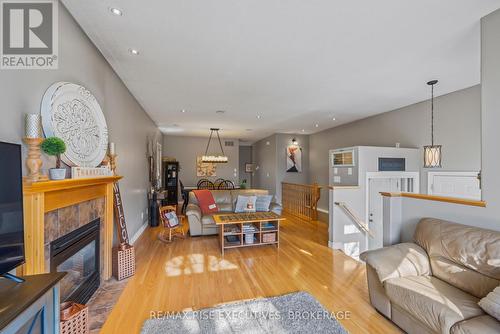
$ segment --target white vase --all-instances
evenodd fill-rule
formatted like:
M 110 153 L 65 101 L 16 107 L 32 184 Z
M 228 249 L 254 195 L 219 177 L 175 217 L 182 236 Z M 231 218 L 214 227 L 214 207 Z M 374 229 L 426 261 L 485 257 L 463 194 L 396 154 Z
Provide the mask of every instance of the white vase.
M 50 168 L 49 171 L 49 176 L 51 180 L 62 180 L 66 178 L 66 169 L 64 168 Z

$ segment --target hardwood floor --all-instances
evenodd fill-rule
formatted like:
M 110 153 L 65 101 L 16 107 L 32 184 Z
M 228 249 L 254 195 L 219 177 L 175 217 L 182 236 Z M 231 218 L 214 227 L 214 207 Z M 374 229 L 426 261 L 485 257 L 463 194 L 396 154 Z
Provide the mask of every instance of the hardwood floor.
M 137 274 L 130 280 L 100 333 L 138 333 L 144 321 L 149 318 L 151 311 L 176 311 L 205 308 L 219 304 L 240 300 L 279 295 L 301 290 L 309 292 L 331 312 L 350 311 L 350 319 L 338 320 L 351 333 L 396 333 L 400 332 L 396 326 L 375 311 L 369 303 L 364 264 L 356 261 L 339 252 L 327 247 L 327 225 L 319 222 L 307 223 L 291 217 L 282 224 L 280 247 L 268 246 L 228 250 L 224 257 L 221 256 L 217 237 L 196 237 L 178 240 L 171 244 L 165 244 L 157 240 L 158 229 L 148 229 L 136 243 L 137 263 Z

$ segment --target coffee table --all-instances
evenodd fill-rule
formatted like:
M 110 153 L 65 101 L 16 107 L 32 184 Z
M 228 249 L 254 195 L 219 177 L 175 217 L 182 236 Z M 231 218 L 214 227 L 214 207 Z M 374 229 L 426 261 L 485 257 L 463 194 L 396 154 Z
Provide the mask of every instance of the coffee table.
M 279 249 L 279 236 L 280 222 L 286 219 L 272 212 L 256 212 L 254 213 L 231 213 L 217 214 L 213 216 L 216 225 L 219 226 L 219 239 L 222 255 L 226 249 L 267 245 L 276 245 Z M 247 237 L 246 234 L 253 234 L 253 238 Z

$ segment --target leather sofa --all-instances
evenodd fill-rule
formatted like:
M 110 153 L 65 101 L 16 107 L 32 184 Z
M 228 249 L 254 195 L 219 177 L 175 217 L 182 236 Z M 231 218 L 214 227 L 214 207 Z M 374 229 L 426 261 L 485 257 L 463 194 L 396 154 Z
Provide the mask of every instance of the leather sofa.
M 218 228 L 213 219 L 213 214 L 203 215 L 199 206 L 198 201 L 193 192 L 190 192 L 189 197 L 189 203 L 186 209 L 186 215 L 188 220 L 191 236 L 208 235 L 218 234 Z M 237 190 L 210 190 L 220 212 L 234 212 L 234 210 L 238 195 L 248 196 L 257 195 L 267 195 L 270 193 L 266 190 L 254 189 L 241 189 Z M 272 202 L 269 210 L 281 216 L 282 210 L 280 205 L 274 202 Z
M 425 217 L 418 223 L 414 236 L 414 243 L 403 243 L 375 250 L 364 252 L 360 258 L 366 262 L 369 294 L 371 303 L 378 311 L 391 320 L 407 333 L 479 333 L 483 334 L 500 333 L 500 322 L 487 314 L 478 306 L 478 301 L 485 296 L 500 284 L 500 232 L 473 227 Z

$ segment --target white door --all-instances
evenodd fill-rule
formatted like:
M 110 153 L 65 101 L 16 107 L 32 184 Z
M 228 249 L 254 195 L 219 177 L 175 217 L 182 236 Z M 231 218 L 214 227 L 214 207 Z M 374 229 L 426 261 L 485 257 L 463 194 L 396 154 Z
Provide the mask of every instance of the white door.
M 481 194 L 480 183 L 478 177 L 478 172 L 473 171 L 471 172 L 428 172 L 428 194 L 433 195 L 480 200 L 481 200 Z
M 407 179 L 393 178 L 370 178 L 368 186 L 369 186 L 368 222 L 369 230 L 373 233 L 373 238 L 368 237 L 368 249 L 374 249 L 383 247 L 383 200 L 380 192 L 401 192 L 401 181 Z

